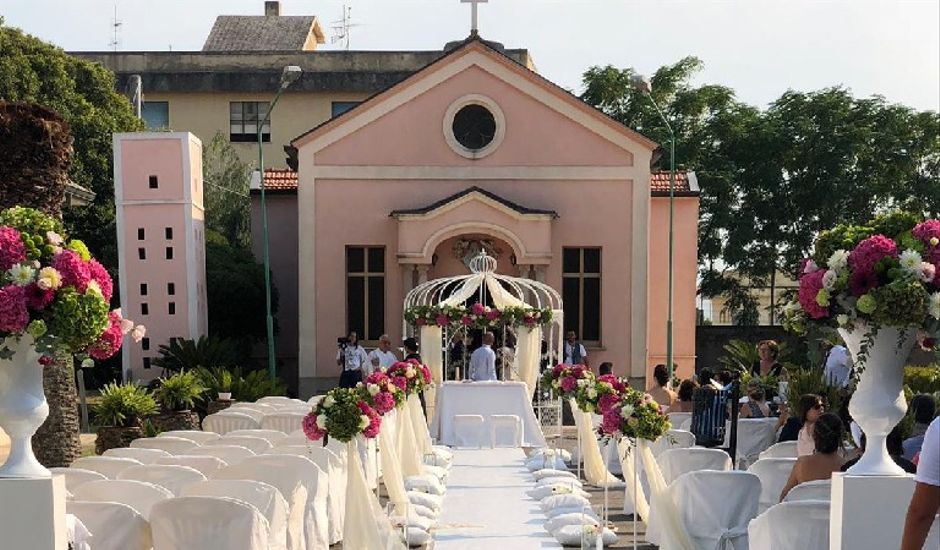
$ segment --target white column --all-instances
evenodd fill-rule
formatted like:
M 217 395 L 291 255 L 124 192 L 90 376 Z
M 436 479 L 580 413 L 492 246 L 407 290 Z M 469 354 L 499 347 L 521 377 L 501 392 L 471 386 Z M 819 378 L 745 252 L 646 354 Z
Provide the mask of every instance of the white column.
M 839 550 L 846 548 L 893 548 L 898 546 L 901 539 L 907 510 L 914 488 L 915 483 L 912 475 L 895 477 L 883 476 L 855 476 L 836 471 L 832 477 L 830 517 L 830 550 Z
M 518 277 L 523 278 L 529 279 L 532 266 L 531 264 L 518 264 L 517 266 L 518 272 Z
M 404 300 L 410 291 L 415 287 L 414 282 L 414 278 L 415 266 L 412 264 L 401 264 L 403 290 L 402 299 Z
M 426 283 L 428 280 L 428 272 L 430 268 L 430 265 L 423 264 L 425 265 L 417 265 L 416 267 L 418 274 L 418 280 L 417 284 L 420 285 Z

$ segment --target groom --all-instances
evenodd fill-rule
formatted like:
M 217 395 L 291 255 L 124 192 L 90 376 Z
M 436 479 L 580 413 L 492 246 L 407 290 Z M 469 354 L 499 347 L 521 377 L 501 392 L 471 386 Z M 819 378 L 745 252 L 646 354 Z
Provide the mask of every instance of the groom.
M 488 381 L 497 380 L 496 371 L 496 355 L 492 348 L 495 338 L 493 332 L 486 332 L 483 336 L 483 344 L 472 353 L 470 363 L 470 378 L 474 381 Z

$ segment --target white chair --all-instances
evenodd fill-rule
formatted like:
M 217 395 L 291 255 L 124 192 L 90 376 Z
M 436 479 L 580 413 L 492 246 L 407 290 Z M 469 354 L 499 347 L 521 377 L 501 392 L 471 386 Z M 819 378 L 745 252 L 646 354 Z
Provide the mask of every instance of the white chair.
M 216 457 L 224 461 L 229 465 L 236 464 L 251 456 L 255 456 L 257 454 L 247 448 L 235 445 L 206 445 L 206 446 L 194 449 L 185 456 L 207 456 Z
M 174 456 L 164 457 L 157 460 L 154 464 L 163 465 L 169 465 L 184 466 L 195 469 L 207 477 L 216 471 L 227 466 L 227 462 L 217 457 L 209 456 L 187 455 L 178 455 Z
M 750 521 L 757 515 L 758 501 L 761 489 L 760 480 L 753 474 L 737 471 L 698 471 L 681 475 L 669 486 L 668 495 L 674 500 L 680 520 L 685 526 L 693 548 L 713 550 L 748 550 L 747 526 Z M 672 547 L 664 542 L 662 548 Z M 720 495 L 720 501 L 716 502 L 716 495 Z
M 263 482 L 246 480 L 210 480 L 189 485 L 184 488 L 181 496 L 225 497 L 234 498 L 248 503 L 257 509 L 268 522 L 270 530 L 269 546 L 270 550 L 285 550 L 287 546 L 287 528 L 288 504 L 277 488 Z
M 113 448 L 105 451 L 102 456 L 122 458 L 130 458 L 138 461 L 144 464 L 151 464 L 161 457 L 171 456 L 172 455 L 164 450 L 158 449 L 127 447 L 129 448 Z
M 780 501 L 780 496 L 797 459 L 793 458 L 771 458 L 759 460 L 749 467 L 748 471 L 758 476 L 762 486 L 759 511 L 762 513 Z
M 171 430 L 173 431 L 162 432 L 156 437 L 177 437 L 191 440 L 200 445 L 202 445 L 209 441 L 211 441 L 219 438 L 220 434 L 206 431 L 196 430 Z
M 762 550 L 829 550 L 829 529 L 830 505 L 829 501 L 803 500 L 792 502 L 784 502 L 771 507 L 751 522 L 748 529 L 751 548 Z
M 231 431 L 242 429 L 260 429 L 260 418 L 256 419 L 250 414 L 227 410 L 221 412 L 209 415 L 203 419 L 202 426 L 204 430 L 223 435 Z
M 323 447 L 322 441 L 313 441 L 308 438 L 302 433 L 293 432 L 283 439 L 279 441 L 276 446 L 312 445 Z
M 706 470 L 727 471 L 732 469 L 732 463 L 729 455 L 720 449 L 696 448 L 681 448 L 679 449 L 668 449 L 657 457 L 657 461 L 661 469 L 664 479 L 667 484 L 671 483 L 681 475 L 689 472 Z
M 102 474 L 109 479 L 117 479 L 118 474 L 127 468 L 141 465 L 143 464 L 135 459 L 98 456 L 92 456 L 76 459 L 70 467 L 86 470 L 94 471 Z
M 151 510 L 156 503 L 174 497 L 173 493 L 166 488 L 147 482 L 132 480 L 101 480 L 83 484 L 77 488 L 74 494 L 74 499 L 78 501 L 99 502 L 117 502 L 131 507 L 145 519 L 149 518 Z
M 108 479 L 104 474 L 94 471 L 77 468 L 68 468 L 54 467 L 49 469 L 53 476 L 58 475 L 64 476 L 66 485 L 66 490 L 74 495 L 75 489 L 81 485 L 88 482 Z
M 772 445 L 764 451 L 759 454 L 759 459 L 772 458 L 798 458 L 798 442 L 794 440 L 792 441 L 788 441 L 776 443 Z
M 217 548 L 229 550 L 267 550 L 270 536 L 268 522 L 257 509 L 248 503 L 231 498 L 191 496 L 171 499 L 157 504 L 154 508 L 150 520 L 153 539 L 153 550 L 184 550 Z
M 485 425 L 483 415 L 455 415 L 453 425 L 454 435 L 457 447 L 468 447 L 483 448 L 485 440 Z
M 184 454 L 191 449 L 200 446 L 191 440 L 175 437 L 163 437 L 161 438 L 144 438 L 136 439 L 130 443 L 131 448 L 150 449 L 157 449 L 162 450 L 172 455 L 179 454 Z
M 268 440 L 259 437 L 251 436 L 231 436 L 227 435 L 217 440 L 209 443 L 205 446 L 228 445 L 242 446 L 249 449 L 256 454 L 262 453 L 273 446 Z
M 329 489 L 327 498 L 330 539 L 330 544 L 334 544 L 342 539 L 345 514 L 346 471 L 344 462 L 330 449 L 317 445 L 289 445 L 275 447 L 268 450 L 265 454 L 275 455 L 280 454 L 302 456 L 311 460 L 327 474 Z
M 520 418 L 516 415 L 504 415 L 498 414 L 489 416 L 491 443 L 491 447 L 510 447 L 517 448 L 522 447 L 522 424 Z
M 302 400 L 290 398 L 285 396 L 265 396 L 256 401 L 256 404 L 266 405 L 275 407 L 286 406 L 294 406 L 296 405 L 307 406 L 306 402 Z
M 784 502 L 807 500 L 831 501 L 831 480 L 826 480 L 819 480 L 807 482 L 799 484 L 792 488 L 784 498 Z
M 71 501 L 66 504 L 67 513 L 75 515 L 92 534 L 92 542 L 94 550 L 150 550 L 152 546 L 150 525 L 144 517 L 129 506 L 115 502 L 103 502 Z
M 288 434 L 294 431 L 302 428 L 303 422 L 306 414 L 297 412 L 276 412 L 278 413 L 268 414 L 262 419 L 261 425 L 263 429 L 276 430 Z
M 329 547 L 329 528 L 327 508 L 328 479 L 325 473 L 310 460 L 299 456 L 277 455 L 262 455 L 245 459 L 242 463 L 225 468 L 213 474 L 213 479 L 246 479 L 266 482 L 278 488 L 290 505 L 290 513 L 288 537 L 291 548 L 304 548 L 308 550 L 316 550 Z M 298 546 L 298 541 L 304 542 Z
M 258 403 L 236 402 L 227 410 L 253 410 L 264 414 L 268 414 L 276 412 L 276 408 L 268 404 Z
M 766 450 L 775 443 L 777 418 L 746 418 L 738 420 L 737 445 L 737 450 L 736 454 L 739 467 L 745 468 L 759 458 L 760 453 Z M 726 429 L 726 441 L 730 435 Z
M 235 430 L 226 434 L 226 437 L 239 436 L 246 436 L 262 438 L 268 441 L 273 446 L 281 444 L 280 442 L 287 437 L 286 434 L 278 430 L 266 429 L 247 429 L 245 430 Z
M 681 448 L 692 448 L 695 444 L 695 436 L 689 431 L 674 429 L 670 429 L 665 435 L 649 445 L 650 449 L 654 456 L 658 456 L 667 450 Z
M 667 414 L 673 429 L 685 429 L 681 426 L 688 420 L 691 424 L 692 412 L 671 412 Z
M 172 492 L 174 496 L 178 496 L 183 487 L 188 484 L 206 480 L 205 476 L 197 470 L 184 466 L 162 465 L 143 465 L 129 468 L 119 474 L 118 479 L 144 481 L 163 487 Z

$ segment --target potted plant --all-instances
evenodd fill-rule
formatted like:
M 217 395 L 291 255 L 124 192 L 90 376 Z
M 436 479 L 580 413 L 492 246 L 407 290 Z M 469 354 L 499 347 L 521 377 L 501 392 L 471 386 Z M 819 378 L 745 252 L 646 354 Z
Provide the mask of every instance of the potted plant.
M 179 430 L 199 430 L 199 416 L 192 410 L 197 400 L 201 398 L 206 389 L 193 371 L 183 371 L 166 378 L 160 379 L 159 385 L 153 394 L 162 411 L 153 420 L 156 427 L 162 431 Z
M 96 453 L 101 454 L 110 448 L 127 447 L 133 440 L 144 436 L 142 422 L 144 418 L 157 412 L 157 405 L 152 395 L 143 387 L 133 383 L 119 384 L 111 383 L 102 388 L 100 400 L 93 407 L 97 422 L 100 426 L 97 431 Z
M 217 378 L 218 382 L 218 401 L 232 401 L 232 393 L 233 377 L 230 371 L 222 369 Z
M 85 364 L 113 356 L 121 347 L 124 335 L 132 331 L 136 341 L 144 336 L 144 328 L 122 318 L 120 310 L 108 311 L 114 284 L 106 269 L 92 257 L 84 243 L 65 238 L 61 222 L 35 209 L 14 207 L 0 211 L 0 426 L 10 435 L 11 445 L 9 458 L 0 468 L 0 477 L 34 478 L 49 477 L 51 473 L 38 462 L 32 451 L 31 440 L 34 433 L 45 421 L 49 413 L 42 382 L 43 366 L 51 364 L 56 353 L 62 352 L 80 356 Z

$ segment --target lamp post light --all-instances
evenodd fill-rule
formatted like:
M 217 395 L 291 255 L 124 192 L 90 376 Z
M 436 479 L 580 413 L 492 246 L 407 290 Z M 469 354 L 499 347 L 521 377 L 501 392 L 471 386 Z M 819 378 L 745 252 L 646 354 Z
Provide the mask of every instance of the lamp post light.
M 264 164 L 262 141 L 262 129 L 269 120 L 270 116 L 282 93 L 301 76 L 302 70 L 299 66 L 291 65 L 284 67 L 281 74 L 279 88 L 265 114 L 262 120 L 258 121 L 257 132 L 258 156 L 258 169 L 260 184 L 261 207 L 263 238 L 263 258 L 266 308 L 266 329 L 269 377 L 273 380 L 276 376 L 276 362 L 271 292 L 269 245 L 269 236 L 266 203 L 266 185 L 264 175 Z
M 636 90 L 647 97 L 661 119 L 669 133 L 670 155 L 669 200 L 668 233 L 668 297 L 667 314 L 666 351 L 667 355 L 666 359 L 669 376 L 669 383 L 671 387 L 674 374 L 673 349 L 673 287 L 674 265 L 674 227 L 673 223 L 674 215 L 675 181 L 675 133 L 664 114 L 651 95 L 652 89 L 651 81 L 643 75 L 633 75 L 632 83 Z

